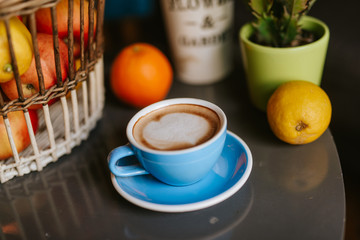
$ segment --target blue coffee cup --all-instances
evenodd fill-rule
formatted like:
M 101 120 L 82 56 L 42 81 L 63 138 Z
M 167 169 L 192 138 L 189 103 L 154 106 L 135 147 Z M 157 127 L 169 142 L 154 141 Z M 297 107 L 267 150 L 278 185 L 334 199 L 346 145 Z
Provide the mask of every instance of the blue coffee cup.
M 192 98 L 177 98 L 160 101 L 144 108 L 134 115 L 127 125 L 126 132 L 129 143 L 125 145 L 113 149 L 108 156 L 109 167 L 112 173 L 118 177 L 131 177 L 146 174 L 150 174 L 159 180 L 167 184 L 177 186 L 183 186 L 195 183 L 207 175 L 211 170 L 219 158 L 223 149 L 226 136 L 227 124 L 227 120 L 225 114 L 219 107 L 212 103 L 204 100 Z M 148 115 L 157 110 L 174 105 L 183 105 L 204 107 L 217 114 L 218 120 L 218 127 L 216 133 L 206 141 L 196 146 L 178 150 L 164 150 L 154 149 L 136 141 L 133 133 L 134 127 L 141 118 Z M 131 157 L 135 157 L 138 163 L 129 165 L 126 161 Z

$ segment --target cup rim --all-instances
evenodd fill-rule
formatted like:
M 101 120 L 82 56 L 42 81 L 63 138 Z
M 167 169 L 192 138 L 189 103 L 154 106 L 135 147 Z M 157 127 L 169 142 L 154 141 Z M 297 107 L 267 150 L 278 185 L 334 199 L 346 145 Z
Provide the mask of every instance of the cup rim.
M 137 112 L 130 120 L 127 126 L 126 130 L 126 134 L 130 144 L 137 148 L 149 153 L 160 155 L 168 155 L 183 154 L 193 152 L 206 147 L 216 141 L 220 136 L 226 132 L 227 126 L 227 119 L 225 114 L 222 109 L 213 103 L 205 100 L 194 98 L 171 98 L 173 99 L 168 99 L 157 102 L 146 107 Z M 168 106 L 178 104 L 191 104 L 203 106 L 209 108 L 214 111 L 218 115 L 220 119 L 221 127 L 219 130 L 212 138 L 205 142 L 196 146 L 184 149 L 178 150 L 158 150 L 152 149 L 142 145 L 138 144 L 133 136 L 133 127 L 140 118 L 141 117 L 155 110 Z

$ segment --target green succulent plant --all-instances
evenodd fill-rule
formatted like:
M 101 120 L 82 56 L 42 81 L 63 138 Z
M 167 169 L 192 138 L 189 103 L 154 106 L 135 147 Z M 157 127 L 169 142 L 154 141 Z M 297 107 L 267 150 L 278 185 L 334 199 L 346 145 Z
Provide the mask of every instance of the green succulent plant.
M 301 45 L 313 41 L 313 36 L 309 33 L 302 30 L 299 21 L 302 16 L 306 15 L 316 0 L 247 0 L 247 1 L 252 13 L 256 18 L 252 23 L 255 30 L 252 40 L 263 45 L 275 47 L 288 47 Z

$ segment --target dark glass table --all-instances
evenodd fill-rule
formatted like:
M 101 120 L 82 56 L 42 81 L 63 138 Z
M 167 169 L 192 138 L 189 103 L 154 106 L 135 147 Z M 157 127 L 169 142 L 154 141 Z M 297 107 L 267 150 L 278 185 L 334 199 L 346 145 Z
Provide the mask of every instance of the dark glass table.
M 229 130 L 240 136 L 248 145 L 252 152 L 254 161 L 251 175 L 245 185 L 233 196 L 221 203 L 205 209 L 186 213 L 163 213 L 147 210 L 134 205 L 120 196 L 112 186 L 106 158 L 111 149 L 126 143 L 125 128 L 128 121 L 137 110 L 120 104 L 110 95 L 105 106 L 103 117 L 85 141 L 70 154 L 49 165 L 41 172 L 28 174 L 0 185 L 0 239 L 342 239 L 344 231 L 345 208 L 344 189 L 339 159 L 333 139 L 329 130 L 315 142 L 301 146 L 293 146 L 281 142 L 273 135 L 268 127 L 265 114 L 253 108 L 248 101 L 246 90 L 234 74 L 223 81 L 214 85 L 202 87 L 189 86 L 175 81 L 169 97 L 196 97 L 211 101 L 222 107 L 228 117 Z

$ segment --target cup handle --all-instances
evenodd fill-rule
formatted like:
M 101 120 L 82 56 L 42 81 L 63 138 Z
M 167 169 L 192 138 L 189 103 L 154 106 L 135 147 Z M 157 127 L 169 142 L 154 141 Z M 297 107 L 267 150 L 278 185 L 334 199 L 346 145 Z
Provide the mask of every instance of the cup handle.
M 115 176 L 124 177 L 128 177 L 146 174 L 148 174 L 148 173 L 139 163 L 134 165 L 125 166 L 121 166 L 117 165 L 118 161 L 123 158 L 129 156 L 135 155 L 134 151 L 132 149 L 129 145 L 126 145 L 118 147 L 111 151 L 108 157 L 108 163 L 110 170 Z

